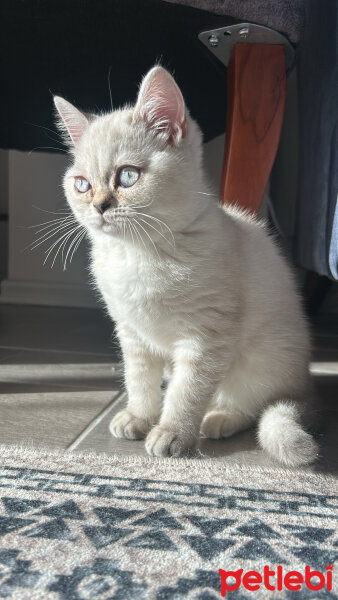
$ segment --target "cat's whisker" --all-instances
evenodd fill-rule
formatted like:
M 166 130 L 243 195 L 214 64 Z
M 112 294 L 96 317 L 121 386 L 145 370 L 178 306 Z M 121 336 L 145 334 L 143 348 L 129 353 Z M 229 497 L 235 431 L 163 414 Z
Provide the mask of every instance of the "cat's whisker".
M 69 262 L 71 263 L 74 256 L 81 243 L 86 236 L 86 230 L 84 230 L 78 240 L 74 247 L 72 252 L 70 258 Z
M 61 243 L 57 249 L 50 267 L 51 269 L 53 268 L 58 254 L 61 249 L 61 261 L 63 264 L 63 260 L 64 252 L 68 239 L 70 239 L 74 232 L 75 231 L 72 231 L 66 235 L 64 240 Z
M 70 216 L 63 217 L 59 219 L 53 223 L 52 222 L 48 225 L 46 225 L 41 229 L 46 229 L 52 227 L 57 227 L 63 225 L 61 224 L 66 224 L 74 222 L 74 223 L 77 222 L 73 215 L 68 215 Z M 38 235 L 39 231 L 37 231 L 33 233 L 35 234 L 33 235 Z
M 140 217 L 139 216 L 139 220 L 146 224 L 146 225 L 150 227 L 160 235 L 170 246 L 174 248 L 175 247 L 170 240 L 168 240 L 162 232 L 161 232 L 150 223 L 149 223 L 145 220 Z
M 31 250 L 33 250 L 48 240 L 52 238 L 59 233 L 74 226 L 74 223 L 67 223 L 63 225 L 60 225 L 62 226 L 56 228 L 51 232 L 49 231 L 33 242 L 33 246 L 32 244 Z
M 149 240 L 153 246 L 159 259 L 160 259 L 160 256 L 158 251 L 154 242 L 149 234 L 141 224 L 138 220 L 137 223 L 141 228 L 147 236 L 149 239 Z
M 165 223 L 161 220 L 151 215 L 147 215 L 146 213 L 135 212 L 135 214 L 140 215 L 153 220 L 157 222 L 166 228 L 170 234 L 172 238 L 172 242 L 175 247 L 175 239 L 172 231 L 166 223 Z
M 55 262 L 57 256 L 60 250 L 64 243 L 65 239 L 69 239 L 70 236 L 82 226 L 78 224 L 78 226 L 73 228 L 69 233 L 69 231 L 65 233 L 59 238 L 54 242 L 50 248 L 46 250 L 46 256 L 43 264 L 45 264 L 54 248 L 60 243 L 59 247 L 58 247 L 52 263 L 51 268 L 52 268 Z
M 80 231 L 77 233 L 71 242 L 68 248 L 63 265 L 63 269 L 66 270 L 67 264 L 67 260 L 70 253 L 75 244 L 79 237 L 83 234 L 84 229 L 85 228 L 81 227 Z M 62 253 L 63 255 L 63 251 L 62 249 Z
M 34 249 L 46 241 L 51 238 L 64 229 L 68 228 L 74 224 L 73 222 L 68 222 L 60 225 L 56 227 L 51 231 L 48 231 L 39 238 L 36 239 L 26 247 L 23 249 L 25 250 L 29 249 L 33 250 Z
M 31 229 L 44 226 L 49 224 L 53 224 L 54 223 L 59 222 L 65 219 L 67 217 L 60 217 L 57 219 L 53 219 L 53 220 L 41 223 L 28 226 L 18 226 L 19 228 L 30 229 Z
M 57 227 L 63 224 L 67 224 L 72 222 L 76 222 L 74 218 L 72 220 L 70 217 L 66 217 L 50 223 L 49 225 L 46 225 L 37 231 L 33 232 L 35 236 L 39 235 L 42 231 L 46 231 L 48 228 L 50 231 L 55 227 Z
M 69 237 L 66 237 L 61 247 L 61 261 L 64 265 L 64 254 L 66 250 L 66 247 L 68 239 L 71 239 L 71 237 L 74 232 L 74 230 L 69 232 Z M 74 224 L 79 225 L 76 221 Z
M 110 80 L 112 66 L 110 65 L 108 72 L 108 85 L 111 108 L 111 111 L 113 111 L 113 107 L 112 96 Z
M 45 252 L 46 256 L 43 264 L 45 264 L 50 254 L 55 247 L 60 243 L 60 245 L 57 251 L 59 251 L 61 248 L 63 244 L 63 240 L 68 236 L 74 232 L 76 228 L 74 228 L 70 231 L 68 231 L 60 236 Z
M 147 249 L 146 245 L 140 233 L 137 228 L 135 223 L 130 222 L 131 225 L 135 233 L 140 240 L 143 245 L 145 249 L 146 251 Z
M 127 222 L 128 226 L 132 239 L 134 249 L 135 247 L 135 242 L 133 232 L 130 221 L 128 219 Z
M 145 245 L 137 229 L 135 224 L 131 222 L 130 223 L 130 224 L 134 232 L 137 237 L 143 244 L 145 247 Z
M 57 215 L 72 214 L 72 211 L 68 210 L 70 209 L 66 207 L 60 210 L 59 212 L 51 211 L 48 210 L 40 207 L 36 205 L 32 205 L 32 207 L 43 212 L 50 214 Z
M 72 236 L 74 232 L 74 230 L 73 230 L 67 234 L 64 239 L 61 243 L 57 249 L 52 262 L 51 264 L 51 268 L 53 268 L 58 254 L 61 249 L 61 262 L 63 265 L 64 259 L 64 253 L 68 240 L 71 239 Z
M 86 234 L 86 230 L 84 230 L 82 234 L 82 235 L 79 240 L 74 247 L 74 248 L 70 257 L 70 261 L 69 261 L 71 264 L 74 254 L 75 254 L 83 239 L 85 238 Z
M 40 128 L 46 131 L 48 131 L 52 133 L 53 135 L 57 136 L 58 139 L 49 138 L 52 139 L 58 143 L 60 143 L 65 146 L 66 146 L 62 140 L 62 138 L 60 134 L 56 131 L 49 128 L 48 127 L 33 123 L 29 122 L 25 122 L 25 124 Z
M 33 152 L 34 152 L 37 150 L 42 150 L 51 149 L 64 152 L 64 148 L 48 146 L 37 146 L 39 147 L 35 147 L 28 152 L 29 157 Z
M 66 236 L 66 237 L 63 242 L 60 249 L 61 249 L 61 261 L 64 266 L 65 253 L 66 249 L 66 245 L 69 238 L 70 240 L 74 232 L 72 230 L 69 234 L 69 237 Z M 64 269 L 65 271 L 65 268 Z
M 144 205 L 130 205 L 129 209 L 130 208 L 131 209 L 146 208 L 152 205 L 154 201 L 155 200 L 153 200 L 148 203 Z

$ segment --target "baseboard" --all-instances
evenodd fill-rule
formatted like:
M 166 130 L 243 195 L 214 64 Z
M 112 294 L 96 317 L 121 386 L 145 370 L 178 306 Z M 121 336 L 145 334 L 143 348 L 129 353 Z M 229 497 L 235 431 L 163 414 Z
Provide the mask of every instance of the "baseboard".
M 1 288 L 0 303 L 5 303 L 35 305 L 59 306 L 85 308 L 98 308 L 101 304 L 89 286 L 74 284 L 51 283 L 5 279 L 1 283 Z

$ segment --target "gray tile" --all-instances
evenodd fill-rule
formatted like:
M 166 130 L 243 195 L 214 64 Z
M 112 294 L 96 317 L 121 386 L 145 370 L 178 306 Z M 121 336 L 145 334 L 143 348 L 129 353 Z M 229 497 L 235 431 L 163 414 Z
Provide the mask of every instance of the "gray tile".
M 77 440 L 73 444 L 71 448 L 78 451 L 103 452 L 110 454 L 133 455 L 147 456 L 143 441 L 133 441 L 122 439 L 118 439 L 112 436 L 109 430 L 109 424 L 115 414 L 125 406 L 126 398 L 125 393 L 119 397 L 117 401 L 111 405 L 109 410 L 105 412 L 102 419 L 99 419 L 94 428 L 88 428 L 88 432 L 86 432 Z
M 1 336 L 0 347 L 8 349 L 18 349 L 67 352 L 77 353 L 104 354 L 111 356 L 116 355 L 116 347 L 113 343 L 113 323 L 106 315 L 104 310 L 49 307 L 1 305 L 0 310 L 0 320 Z
M 1 348 L 1 345 L 0 348 L 0 365 L 7 364 L 16 364 L 18 355 L 20 355 L 20 350 L 15 350 L 7 348 Z M 26 358 L 31 355 L 26 353 Z M 1 336 L 0 339 L 1 341 Z
M 122 368 L 120 364 L 102 363 L 59 363 L 46 364 L 32 363 L 27 362 L 20 364 L 6 364 L 0 365 L 0 389 L 1 393 L 19 393 L 88 390 L 110 390 L 113 388 L 118 389 L 121 385 Z M 59 360 L 63 358 L 59 354 Z
M 0 365 L 7 365 L 56 364 L 68 364 L 107 363 L 117 361 L 114 352 L 106 353 L 82 352 L 44 350 L 44 349 L 12 347 L 5 347 L 0 345 Z
M 223 461 L 228 464 L 232 463 L 239 464 L 266 466 L 269 467 L 278 466 L 278 464 L 267 456 L 257 445 L 255 438 L 255 431 L 253 429 L 236 434 L 230 438 L 219 440 L 214 440 L 201 438 L 199 444 L 199 449 L 202 458 L 213 458 L 219 461 Z
M 46 393 L 30 393 L 6 395 L 0 394 L 0 435 L 1 443 L 28 443 L 36 446 L 43 445 L 54 448 L 66 448 L 72 443 L 98 414 L 117 397 L 118 392 L 94 391 L 96 392 Z

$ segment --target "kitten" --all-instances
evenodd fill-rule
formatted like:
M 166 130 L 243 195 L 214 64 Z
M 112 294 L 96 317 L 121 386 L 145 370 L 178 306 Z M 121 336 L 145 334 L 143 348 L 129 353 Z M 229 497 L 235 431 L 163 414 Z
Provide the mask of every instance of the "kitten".
M 314 461 L 317 445 L 301 424 L 309 391 L 309 336 L 291 273 L 261 222 L 235 208 L 218 206 L 206 180 L 202 165 L 202 136 L 199 128 L 189 115 L 179 88 L 166 70 L 156 65 L 143 79 L 136 105 L 98 116 L 84 114 L 62 98 L 54 97 L 61 127 L 68 136 L 74 161 L 64 177 L 65 194 L 75 217 L 87 229 L 91 243 L 91 272 L 116 326 L 123 353 L 128 400 L 126 408 L 116 415 L 109 426 L 113 436 L 131 439 L 145 438 L 147 453 L 157 456 L 180 456 L 195 447 L 200 431 L 209 438 L 226 438 L 258 422 L 258 443 L 272 457 L 291 467 Z M 172 373 L 162 406 L 160 385 L 165 365 L 169 365 Z

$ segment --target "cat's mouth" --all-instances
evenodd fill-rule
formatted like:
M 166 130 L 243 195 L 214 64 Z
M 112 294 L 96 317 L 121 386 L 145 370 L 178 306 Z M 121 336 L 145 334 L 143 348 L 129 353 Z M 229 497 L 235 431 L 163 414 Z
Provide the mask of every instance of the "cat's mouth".
M 106 214 L 108 215 L 103 214 L 101 217 L 101 221 L 100 226 L 104 232 L 109 232 L 123 228 L 124 227 L 129 216 L 119 213 L 121 214 Z

